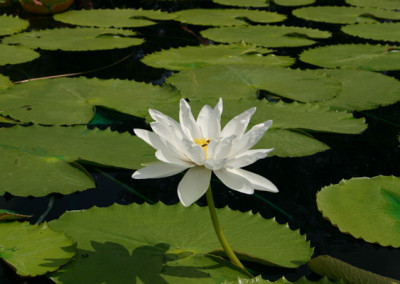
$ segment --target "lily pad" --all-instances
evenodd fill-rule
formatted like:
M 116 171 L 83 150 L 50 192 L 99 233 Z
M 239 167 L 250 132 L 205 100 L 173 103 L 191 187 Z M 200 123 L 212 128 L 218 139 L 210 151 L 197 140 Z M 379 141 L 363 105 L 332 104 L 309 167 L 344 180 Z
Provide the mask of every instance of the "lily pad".
M 0 222 L 0 258 L 13 268 L 19 276 L 32 277 L 45 274 L 57 270 L 63 265 L 69 262 L 75 254 L 75 247 L 74 242 L 71 238 L 67 237 L 62 233 L 56 232 L 49 228 L 46 223 L 39 225 L 31 225 L 27 222 L 21 223 L 16 221 L 14 222 Z
M 10 210 L 6 210 L 0 209 L 0 221 L 20 220 L 28 219 L 32 217 L 33 216 L 27 215 L 25 215 L 14 212 Z
M 40 54 L 30 49 L 24 47 L 18 46 L 9 46 L 11 45 L 0 44 L 0 65 L 13 64 L 17 64 L 26 62 L 31 61 L 39 57 L 41 55 Z
M 142 60 L 142 62 L 148 65 L 158 68 L 163 68 L 173 70 L 181 70 L 201 67 L 209 65 L 230 64 L 253 64 L 284 67 L 292 65 L 294 63 L 294 59 L 287 56 L 264 55 L 273 51 L 265 48 L 260 48 L 243 44 L 232 44 L 230 45 L 189 46 L 173 49 L 164 50 L 147 55 Z
M 6 89 L 11 86 L 11 82 L 8 77 L 4 76 L 0 74 L 0 90 Z
M 356 238 L 361 238 L 368 242 L 375 243 L 386 246 L 400 247 L 400 178 L 391 176 L 379 176 L 372 178 L 353 178 L 349 180 L 344 180 L 337 184 L 324 187 L 317 195 L 317 204 L 324 217 L 331 221 L 332 224 L 338 227 L 340 231 L 350 234 Z
M 300 55 L 300 60 L 312 64 L 328 68 L 336 68 L 363 69 L 373 71 L 377 71 L 400 70 L 400 49 L 386 45 L 352 44 L 347 44 L 345 45 L 325 46 L 307 50 Z
M 254 278 L 248 279 L 240 279 L 240 278 L 235 281 L 226 281 L 221 284 L 268 284 L 272 283 L 279 284 L 288 284 L 292 283 L 299 284 L 334 284 L 332 283 L 339 284 L 347 284 L 341 280 L 333 282 L 328 279 L 328 277 L 324 277 L 318 281 L 312 281 L 308 280 L 305 276 L 293 282 L 288 280 L 284 277 L 281 278 L 275 281 L 271 281 L 263 279 L 261 275 Z
M 372 7 L 379 8 L 396 10 L 400 9 L 400 5 L 399 1 L 395 0 L 382 0 L 378 1 L 372 0 L 345 0 L 346 2 L 347 3 L 351 5 L 363 7 Z
M 19 32 L 25 29 L 29 26 L 29 21 L 25 20 L 15 17 L 4 15 L 0 15 L 0 36 L 1 36 L 7 35 Z
M 283 6 L 298 6 L 309 5 L 315 3 L 315 0 L 273 0 L 273 1 L 276 5 Z
M 315 39 L 323 38 L 328 38 L 332 35 L 328 32 L 319 30 L 299 27 L 275 26 L 239 26 L 237 27 L 229 27 L 211 28 L 201 32 L 202 36 L 217 42 L 236 43 L 243 42 L 260 46 L 271 47 L 284 47 L 307 46 L 315 43 Z
M 369 39 L 386 41 L 391 42 L 396 42 L 400 41 L 400 32 L 399 34 L 400 26 L 400 22 L 396 22 L 394 23 L 368 23 L 349 25 L 342 27 L 342 31 L 350 35 Z
M 116 283 L 125 283 L 140 280 L 150 283 L 220 283 L 225 280 L 236 279 L 238 272 L 226 274 L 226 279 L 212 277 L 215 272 L 220 275 L 220 269 L 227 269 L 226 264 L 221 263 L 207 268 L 201 258 L 221 253 L 220 245 L 211 225 L 208 209 L 204 207 L 193 206 L 188 208 L 181 205 L 167 206 L 160 203 L 154 205 L 142 204 L 144 205 L 133 204 L 126 206 L 116 205 L 106 208 L 94 208 L 78 212 L 67 212 L 61 218 L 50 223 L 53 229 L 63 232 L 77 240 L 78 256 L 83 254 L 87 257 L 80 257 L 51 276 L 57 283 L 102 283 L 111 277 L 120 281 Z M 308 261 L 313 251 L 302 235 L 297 231 L 292 231 L 285 225 L 280 225 L 273 219 L 267 220 L 250 212 L 244 213 L 225 208 L 216 210 L 222 227 L 230 244 L 241 259 L 285 267 L 294 268 Z M 200 259 L 195 267 L 193 262 L 196 258 Z M 98 273 L 91 273 L 95 267 Z M 204 275 L 205 271 L 211 275 Z
M 132 9 L 94 9 L 90 10 L 74 10 L 53 16 L 55 20 L 66 23 L 75 25 L 101 27 L 105 28 L 110 27 L 115 27 L 119 28 L 124 27 L 139 27 L 153 25 L 157 23 L 150 20 L 170 20 L 174 18 L 173 15 L 165 12 L 152 10 L 144 10 L 140 9 L 136 10 Z
M 280 22 L 286 19 L 286 15 L 278 14 L 279 13 L 254 10 L 240 9 L 191 9 L 175 12 L 174 15 L 176 16 L 175 20 L 185 23 L 197 25 L 216 26 L 229 26 L 248 25 L 245 19 L 258 23 L 269 23 Z
M 244 1 L 240 0 L 213 0 L 213 2 L 218 4 L 231 6 L 246 7 L 268 7 L 269 5 L 269 0 L 248 0 Z
M 57 29 L 37 30 L 18 34 L 3 39 L 3 43 L 12 44 L 20 44 L 32 48 L 38 48 L 48 50 L 81 51 L 94 50 L 104 50 L 122 48 L 143 44 L 144 40 L 131 37 L 135 35 L 135 32 L 129 30 L 98 28 L 61 28 Z
M 324 22 L 338 24 L 347 24 L 377 22 L 381 19 L 400 20 L 400 14 L 395 11 L 385 10 L 372 8 L 352 7 L 324 6 L 315 6 L 313 7 L 306 7 L 297 9 L 292 12 L 294 16 L 311 21 Z

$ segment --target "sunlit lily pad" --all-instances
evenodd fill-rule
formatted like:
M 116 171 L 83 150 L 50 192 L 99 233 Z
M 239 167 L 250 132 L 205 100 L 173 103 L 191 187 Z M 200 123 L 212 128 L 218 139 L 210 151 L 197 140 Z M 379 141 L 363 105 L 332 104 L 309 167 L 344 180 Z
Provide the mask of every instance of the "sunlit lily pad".
M 363 38 L 393 42 L 397 42 L 400 41 L 400 22 L 393 23 L 369 23 L 349 25 L 342 27 L 342 31 L 350 35 L 351 35 Z
M 243 19 L 247 19 L 253 22 L 260 23 L 268 23 L 279 22 L 285 20 L 287 16 L 272 12 L 260 11 L 256 10 L 238 9 L 191 9 L 179 11 L 173 14 L 176 16 L 175 20 L 185 23 L 197 25 L 216 26 L 229 26 L 248 25 L 248 23 Z
M 228 269 L 223 263 L 206 268 L 202 259 L 206 253 L 218 254 L 222 251 L 212 226 L 207 208 L 197 206 L 185 207 L 181 205 L 167 206 L 160 203 L 156 205 L 143 205 L 133 204 L 126 206 L 116 205 L 106 208 L 94 208 L 79 212 L 67 212 L 58 220 L 53 221 L 49 224 L 53 229 L 64 232 L 77 241 L 78 253 L 77 259 L 51 276 L 57 283 L 98 283 L 107 282 L 106 279 L 118 279 L 118 283 L 125 283 L 139 280 L 148 283 L 220 283 L 226 280 L 235 280 L 239 272 L 226 274 L 227 279 L 221 279 L 221 269 Z M 296 231 L 290 230 L 288 226 L 279 224 L 273 219 L 266 220 L 259 215 L 254 215 L 250 212 L 244 213 L 225 208 L 216 210 L 223 230 L 233 249 L 238 252 L 239 258 L 285 267 L 296 267 L 308 261 L 312 253 L 309 243 Z M 196 266 L 193 262 L 196 258 L 200 259 Z M 212 277 L 215 272 L 220 277 Z M 91 273 L 95 268 L 98 273 Z
M 213 2 L 218 4 L 231 6 L 246 7 L 268 7 L 269 5 L 269 0 L 245 0 L 247 1 L 239 0 L 213 0 Z
M 217 42 L 235 43 L 244 42 L 251 44 L 268 47 L 284 47 L 307 46 L 315 43 L 315 39 L 322 38 L 328 38 L 331 36 L 330 32 L 313 29 L 298 27 L 276 26 L 239 26 L 237 27 L 231 27 L 211 28 L 201 32 L 202 36 Z
M 385 19 L 400 20 L 400 14 L 395 11 L 385 10 L 372 8 L 352 7 L 326 6 L 306 7 L 297 9 L 293 11 L 293 15 L 297 17 L 312 21 L 332 23 L 339 24 L 351 24 L 355 23 L 376 22 L 380 19 Z
M 57 270 L 63 265 L 69 262 L 76 252 L 73 240 L 62 233 L 56 232 L 49 228 L 46 223 L 39 225 L 31 225 L 27 222 L 21 223 L 16 221 L 14 222 L 0 222 L 0 258 L 13 268 L 18 275 L 31 277 L 41 275 Z
M 314 0 L 273 0 L 273 1 L 276 5 L 283 6 L 300 6 L 313 4 L 316 1 Z
M 400 9 L 400 2 L 396 0 L 381 0 L 377 1 L 373 0 L 345 0 L 346 2 L 347 3 L 351 5 L 363 7 L 374 7 L 379 8 L 397 10 L 395 9 Z
M 259 48 L 254 46 L 233 44 L 231 45 L 220 45 L 198 46 L 190 46 L 173 49 L 163 50 L 162 51 L 147 55 L 142 60 L 142 62 L 150 66 L 174 70 L 181 70 L 200 67 L 209 65 L 228 64 L 253 64 L 284 67 L 289 66 L 294 63 L 294 59 L 287 56 L 264 55 L 273 51 L 265 48 Z
M 0 90 L 5 89 L 6 89 L 11 86 L 11 82 L 8 77 L 4 76 L 0 74 Z
M 275 281 L 271 281 L 263 279 L 261 275 L 257 276 L 257 277 L 249 279 L 240 279 L 240 278 L 235 281 L 226 281 L 221 284 L 269 284 L 273 283 L 278 284 L 291 284 L 289 283 L 301 284 L 347 284 L 341 280 L 333 282 L 328 279 L 328 277 L 324 277 L 318 281 L 312 281 L 308 280 L 305 276 L 293 282 L 288 280 L 284 277 L 281 278 Z
M 156 24 L 153 20 L 170 20 L 174 18 L 173 15 L 165 12 L 152 10 L 144 10 L 140 9 L 136 10 L 132 9 L 93 9 L 91 10 L 74 10 L 59 14 L 54 16 L 54 19 L 58 21 L 70 24 L 83 26 L 108 27 L 141 27 Z
M 38 48 L 48 50 L 83 51 L 90 50 L 105 50 L 119 48 L 126 48 L 132 46 L 139 45 L 144 42 L 142 39 L 134 38 L 135 32 L 129 30 L 98 28 L 62 28 L 60 29 L 56 29 L 38 30 L 22 33 L 8 37 L 3 40 L 3 43 L 14 44 L 20 44 L 32 48 Z
M 29 26 L 29 21 L 25 20 L 15 17 L 4 15 L 0 15 L 0 36 L 1 36 L 7 35 L 19 32 L 25 29 Z
M 40 54 L 30 49 L 22 47 L 23 46 L 13 46 L 2 44 L 0 44 L 0 65 L 13 64 L 17 64 L 25 62 L 34 60 L 40 56 Z
M 310 49 L 303 52 L 300 56 L 300 60 L 312 64 L 328 68 L 337 68 L 362 69 L 374 71 L 400 70 L 400 48 L 381 45 L 357 44 L 358 45 L 350 44 L 345 45 L 339 45 L 319 47 L 314 49 Z
M 10 210 L 6 210 L 0 209 L 0 221 L 20 220 L 23 220 L 31 218 L 33 216 L 27 215 L 25 215 L 14 212 Z
M 400 178 L 391 176 L 379 176 L 372 178 L 355 178 L 348 180 L 344 180 L 339 183 L 325 187 L 317 194 L 317 204 L 324 217 L 331 221 L 332 224 L 338 227 L 340 231 L 350 234 L 356 238 L 361 238 L 368 242 L 375 243 L 386 246 L 400 247 Z

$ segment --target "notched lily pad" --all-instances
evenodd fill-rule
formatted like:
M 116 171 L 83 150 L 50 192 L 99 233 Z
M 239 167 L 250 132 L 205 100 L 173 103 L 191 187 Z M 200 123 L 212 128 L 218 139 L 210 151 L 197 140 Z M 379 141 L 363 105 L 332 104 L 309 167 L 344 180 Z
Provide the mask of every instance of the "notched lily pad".
M 359 24 L 349 25 L 342 27 L 342 31 L 350 35 L 369 39 L 385 41 L 392 42 L 400 42 L 400 32 L 399 34 L 400 27 L 400 22 L 393 22 L 391 23 L 363 23 Z
M 29 21 L 25 20 L 15 17 L 4 15 L 0 15 L 0 36 L 1 36 L 7 35 L 19 32 L 25 29 L 29 26 Z
M 396 0 L 382 0 L 378 1 L 372 0 L 345 0 L 346 2 L 347 3 L 351 5 L 363 7 L 372 7 L 379 8 L 396 10 L 400 9 L 400 2 Z
M 39 57 L 40 55 L 39 53 L 27 48 L 20 46 L 13 46 L 2 44 L 0 44 L 0 65 L 13 64 L 17 64 L 26 62 L 31 61 Z
M 230 6 L 247 7 L 268 7 L 269 5 L 269 0 L 248 0 L 244 1 L 240 0 L 213 0 L 213 2 L 218 4 Z

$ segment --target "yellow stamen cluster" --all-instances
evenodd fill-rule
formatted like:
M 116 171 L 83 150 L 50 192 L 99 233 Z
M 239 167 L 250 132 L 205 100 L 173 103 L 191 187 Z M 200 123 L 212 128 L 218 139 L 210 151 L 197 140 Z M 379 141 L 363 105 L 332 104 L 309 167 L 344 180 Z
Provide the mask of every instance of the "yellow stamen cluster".
M 205 153 L 205 157 L 207 158 L 207 150 L 208 144 L 209 144 L 211 140 L 209 139 L 204 138 L 200 139 L 197 138 L 192 141 L 202 147 Z

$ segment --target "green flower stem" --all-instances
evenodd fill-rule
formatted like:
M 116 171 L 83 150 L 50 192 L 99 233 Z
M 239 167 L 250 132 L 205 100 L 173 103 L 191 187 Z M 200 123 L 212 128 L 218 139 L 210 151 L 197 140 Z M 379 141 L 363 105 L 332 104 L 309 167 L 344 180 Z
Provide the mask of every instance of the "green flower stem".
M 245 268 L 233 251 L 227 241 L 223 233 L 217 217 L 215 206 L 210 185 L 206 193 L 206 197 L 214 229 L 221 244 L 226 254 L 232 263 L 245 270 Z

